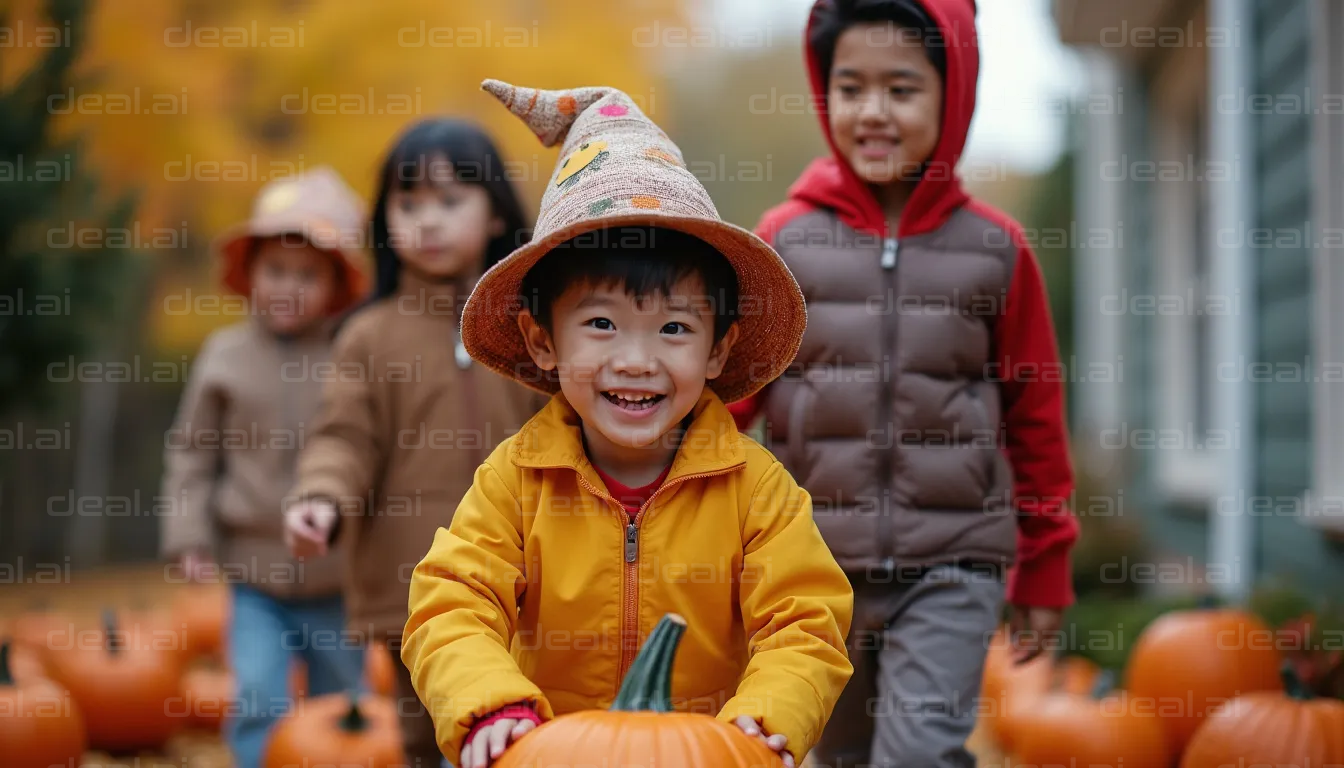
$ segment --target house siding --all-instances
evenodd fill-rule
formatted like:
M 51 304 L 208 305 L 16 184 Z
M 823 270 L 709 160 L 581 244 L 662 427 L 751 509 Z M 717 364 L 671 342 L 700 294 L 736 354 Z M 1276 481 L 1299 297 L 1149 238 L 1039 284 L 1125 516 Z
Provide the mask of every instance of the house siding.
M 1268 108 L 1252 109 L 1257 235 L 1264 246 L 1253 248 L 1255 267 L 1256 361 L 1262 364 L 1255 372 L 1256 437 L 1256 556 L 1259 576 L 1283 578 L 1304 587 L 1344 581 L 1344 559 L 1319 531 L 1304 525 L 1292 514 L 1311 483 L 1312 460 L 1310 363 L 1312 310 L 1311 256 L 1313 236 L 1310 222 L 1312 181 L 1310 77 L 1311 25 L 1310 0 L 1254 0 L 1254 92 Z

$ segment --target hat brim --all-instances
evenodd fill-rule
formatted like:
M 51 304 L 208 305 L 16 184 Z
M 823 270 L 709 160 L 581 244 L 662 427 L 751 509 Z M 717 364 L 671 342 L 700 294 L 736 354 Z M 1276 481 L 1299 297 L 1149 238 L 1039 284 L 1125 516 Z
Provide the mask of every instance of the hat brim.
M 523 278 L 550 250 L 571 239 L 596 230 L 625 226 L 653 226 L 675 230 L 697 237 L 721 252 L 734 268 L 739 282 L 738 337 L 722 374 L 707 383 L 725 403 L 747 398 L 786 371 L 798 352 L 806 325 L 805 299 L 795 279 L 779 255 L 754 233 L 732 224 L 699 217 L 643 212 L 607 216 L 580 221 L 548 233 L 544 240 L 525 244 L 487 271 L 476 284 L 465 307 L 462 324 L 462 340 L 470 356 L 488 368 L 545 394 L 559 392 L 559 381 L 554 371 L 542 371 L 530 358 L 517 319 L 523 303 L 519 295 Z
M 318 244 L 324 242 L 338 243 L 343 241 L 343 232 L 328 222 L 304 216 L 288 216 L 280 215 L 235 226 L 226 230 L 215 239 L 215 247 L 221 262 L 221 282 L 230 292 L 249 297 L 252 291 L 248 251 L 253 240 L 291 234 L 301 235 L 321 251 L 335 256 L 342 278 L 338 292 L 331 301 L 327 314 L 334 315 L 343 312 L 362 299 L 368 289 L 368 276 L 360 265 L 366 258 L 361 251 L 344 246 L 326 247 Z

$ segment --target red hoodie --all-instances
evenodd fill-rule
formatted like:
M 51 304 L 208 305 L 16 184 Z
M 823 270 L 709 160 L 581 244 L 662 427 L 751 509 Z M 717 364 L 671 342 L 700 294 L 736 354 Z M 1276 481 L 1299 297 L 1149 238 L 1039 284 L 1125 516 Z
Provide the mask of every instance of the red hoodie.
M 1073 602 L 1069 552 L 1078 534 L 1077 522 L 1063 502 L 1074 490 L 1064 413 L 1063 387 L 1057 376 L 1039 376 L 1039 372 L 1060 370 L 1048 300 L 1038 263 L 1025 241 L 1020 225 L 1005 214 L 967 195 L 954 173 L 935 173 L 918 184 L 902 212 L 896 237 L 902 238 L 936 230 L 963 206 L 1003 227 L 1019 244 L 1015 270 L 1002 315 L 997 323 L 994 342 L 1004 408 L 1005 452 L 1013 470 L 1015 504 L 1019 523 L 1017 564 L 1009 575 L 1009 600 L 1017 605 L 1063 607 Z M 755 232 L 772 244 L 779 230 L 795 217 L 817 209 L 828 209 L 855 230 L 889 236 L 886 218 L 875 196 L 837 152 L 825 107 L 825 82 L 814 51 L 806 44 L 810 83 L 831 156 L 815 159 L 789 190 L 789 200 L 765 213 Z M 974 0 L 922 0 L 922 5 L 941 30 L 946 42 L 947 61 L 940 138 L 928 163 L 937 168 L 954 168 L 962 153 L 975 106 L 979 62 Z M 763 407 L 765 391 L 730 406 L 741 428 L 750 424 Z M 818 9 L 829 0 L 817 0 L 805 38 L 808 42 Z M 1015 372 L 1037 374 L 1017 379 Z

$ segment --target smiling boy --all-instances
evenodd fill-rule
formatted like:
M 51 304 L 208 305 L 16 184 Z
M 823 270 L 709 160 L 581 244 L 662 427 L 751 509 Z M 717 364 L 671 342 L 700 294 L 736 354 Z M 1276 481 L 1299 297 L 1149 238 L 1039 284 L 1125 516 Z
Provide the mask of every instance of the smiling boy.
M 564 154 L 548 185 L 534 239 L 486 273 L 474 290 L 463 317 L 463 341 L 475 360 L 553 396 L 548 406 L 490 455 L 453 518 L 413 574 L 403 655 L 449 759 L 467 768 L 487 765 L 537 724 L 558 714 L 610 706 L 643 639 L 665 613 L 679 613 L 689 621 L 674 667 L 672 698 L 677 709 L 714 715 L 768 744 L 792 767 L 816 741 L 851 672 L 844 645 L 852 607 L 852 590 L 812 522 L 810 499 L 767 450 L 738 433 L 724 402 L 747 396 L 782 372 L 795 353 L 807 321 L 802 296 L 779 256 L 755 235 L 722 221 L 673 143 L 620 90 L 599 87 L 549 93 L 488 81 L 484 86 L 524 120 L 545 145 L 564 142 Z

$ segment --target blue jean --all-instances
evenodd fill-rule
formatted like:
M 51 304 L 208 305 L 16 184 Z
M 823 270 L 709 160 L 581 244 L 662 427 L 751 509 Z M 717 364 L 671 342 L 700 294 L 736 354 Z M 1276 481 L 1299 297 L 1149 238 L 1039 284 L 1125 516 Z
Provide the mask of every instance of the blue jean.
M 224 738 L 233 755 L 237 768 L 260 768 L 269 732 L 276 719 L 292 711 L 293 704 L 289 687 L 289 666 L 296 653 L 307 665 L 309 695 L 321 695 L 363 687 L 363 650 L 344 636 L 345 618 L 341 596 L 290 600 L 276 598 L 245 584 L 232 585 L 232 615 L 228 633 L 228 663 L 235 676 L 235 704 L 224 724 Z

